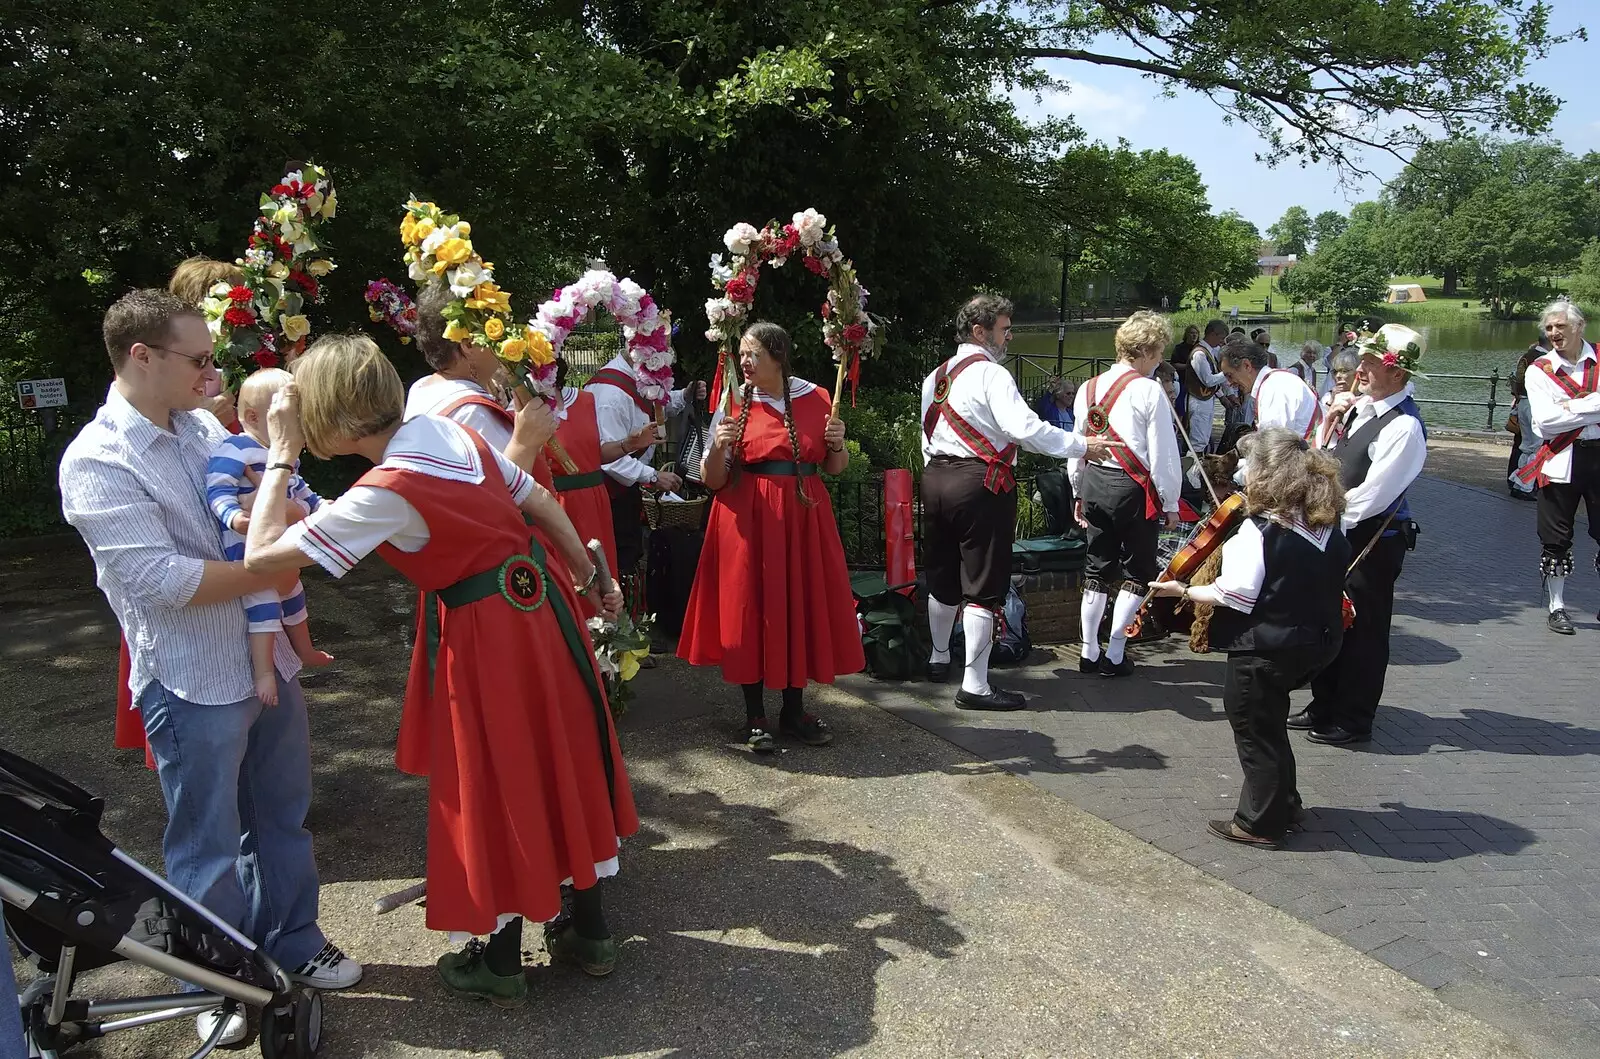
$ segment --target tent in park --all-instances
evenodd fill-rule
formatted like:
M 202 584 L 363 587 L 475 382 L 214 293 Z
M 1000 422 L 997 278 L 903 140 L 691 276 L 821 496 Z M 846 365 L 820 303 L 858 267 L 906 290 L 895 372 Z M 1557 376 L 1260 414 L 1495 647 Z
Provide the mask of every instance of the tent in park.
M 1387 302 L 1391 304 L 1403 303 L 1422 302 L 1427 300 L 1421 286 L 1414 284 L 1388 284 Z

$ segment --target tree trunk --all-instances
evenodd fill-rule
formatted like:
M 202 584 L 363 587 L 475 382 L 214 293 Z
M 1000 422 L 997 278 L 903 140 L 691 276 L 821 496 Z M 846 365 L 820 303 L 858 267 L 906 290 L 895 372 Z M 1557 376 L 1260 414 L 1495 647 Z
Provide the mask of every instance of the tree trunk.
M 1458 286 L 1458 271 L 1454 268 L 1448 267 L 1443 270 L 1442 278 L 1443 284 L 1442 294 L 1446 297 L 1456 297 Z

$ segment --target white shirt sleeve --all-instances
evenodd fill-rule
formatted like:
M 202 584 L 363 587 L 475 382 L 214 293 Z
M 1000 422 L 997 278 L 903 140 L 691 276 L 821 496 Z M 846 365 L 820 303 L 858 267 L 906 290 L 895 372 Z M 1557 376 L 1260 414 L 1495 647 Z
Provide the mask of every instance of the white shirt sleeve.
M 1246 519 L 1236 534 L 1222 545 L 1222 566 L 1212 587 L 1219 603 L 1244 614 L 1252 613 L 1264 582 L 1264 542 L 1259 528 L 1252 520 Z
M 510 491 L 514 502 L 520 506 L 532 491 L 535 484 L 533 478 L 503 456 L 500 451 L 491 449 L 491 454 L 506 486 Z
M 1530 366 L 1525 373 L 1525 384 L 1533 420 L 1533 432 L 1546 441 L 1564 433 L 1600 423 L 1600 411 L 1585 413 L 1582 404 L 1573 401 L 1570 407 L 1566 395 L 1541 367 L 1536 364 Z
M 1164 512 L 1176 512 L 1179 508 L 1182 477 L 1181 459 L 1170 407 L 1158 384 L 1153 390 L 1155 403 L 1150 413 L 1147 429 L 1147 444 L 1151 459 L 1150 470 Z
M 389 542 L 402 551 L 418 552 L 430 539 L 427 524 L 420 514 L 398 494 L 390 490 L 357 485 L 334 500 L 324 503 L 304 521 L 289 527 L 283 537 L 336 578 L 341 577 L 381 544 Z
M 499 415 L 480 404 L 470 403 L 457 408 L 448 417 L 458 423 L 471 428 L 481 435 L 487 444 L 497 452 L 503 452 L 512 439 L 512 430 Z
M 1069 432 L 1046 423 L 1025 402 L 1009 372 L 997 364 L 981 364 L 972 369 L 985 372 L 984 389 L 988 409 L 996 425 L 1007 438 L 1026 450 L 1061 459 L 1080 457 L 1086 453 L 1086 442 L 1075 432 Z
M 1226 378 L 1219 371 L 1213 368 L 1213 354 L 1204 345 L 1195 347 L 1191 354 L 1191 364 L 1201 382 L 1208 387 L 1227 386 Z
M 1087 386 L 1080 386 L 1075 397 L 1074 406 L 1074 420 L 1073 433 L 1086 438 L 1087 430 Z M 1081 496 L 1081 484 L 1086 460 L 1080 455 L 1069 458 L 1067 467 L 1069 479 L 1075 497 Z
M 590 392 L 594 395 L 598 430 L 601 444 L 626 440 L 633 432 L 633 418 L 639 411 L 630 398 L 616 387 L 603 385 L 594 387 Z M 655 482 L 658 472 L 642 459 L 625 453 L 616 460 L 603 465 L 604 470 L 623 485 Z
M 686 403 L 686 388 L 670 391 L 666 412 L 667 416 L 676 416 L 682 412 Z
M 1369 447 L 1371 462 L 1366 480 L 1347 492 L 1343 528 L 1347 531 L 1366 519 L 1382 514 L 1395 504 L 1402 494 L 1422 471 L 1426 458 L 1426 443 L 1422 425 L 1414 416 L 1401 414 L 1386 425 Z

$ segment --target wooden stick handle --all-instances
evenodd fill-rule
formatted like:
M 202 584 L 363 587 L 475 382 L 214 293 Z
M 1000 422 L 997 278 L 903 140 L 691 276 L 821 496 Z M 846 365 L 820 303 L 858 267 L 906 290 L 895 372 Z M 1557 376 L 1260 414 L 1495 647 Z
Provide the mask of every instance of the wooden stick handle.
M 831 418 L 839 418 L 842 405 L 842 397 L 848 363 L 846 358 L 841 354 L 836 376 L 836 382 L 833 395 Z
M 602 544 L 598 539 L 592 539 L 587 542 L 586 548 L 590 553 L 599 573 L 597 581 L 602 587 L 602 596 L 609 590 L 606 586 L 615 586 L 616 582 L 609 567 L 609 563 Z

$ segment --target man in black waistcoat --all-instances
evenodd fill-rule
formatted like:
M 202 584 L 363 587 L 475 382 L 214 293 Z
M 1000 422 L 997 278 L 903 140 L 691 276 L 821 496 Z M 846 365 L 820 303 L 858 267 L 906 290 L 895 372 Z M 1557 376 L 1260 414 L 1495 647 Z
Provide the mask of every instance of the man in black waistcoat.
M 1362 356 L 1356 379 L 1361 397 L 1341 394 L 1329 410 L 1338 425 L 1330 432 L 1327 446 L 1340 461 L 1347 501 L 1342 525 L 1356 559 L 1345 588 L 1355 610 L 1354 624 L 1346 631 L 1339 657 L 1312 682 L 1313 700 L 1307 708 L 1289 717 L 1289 728 L 1308 730 L 1311 741 L 1332 746 L 1369 742 L 1386 677 L 1395 582 L 1400 575 L 1412 525 L 1405 492 L 1420 473 L 1426 458 L 1426 433 L 1411 383 L 1425 348 L 1425 338 L 1411 328 L 1389 323 L 1375 332 L 1356 335 L 1353 346 Z

